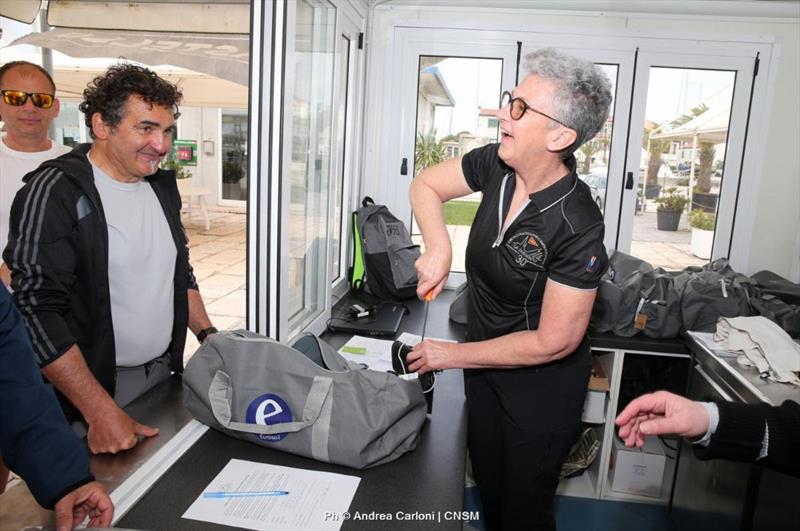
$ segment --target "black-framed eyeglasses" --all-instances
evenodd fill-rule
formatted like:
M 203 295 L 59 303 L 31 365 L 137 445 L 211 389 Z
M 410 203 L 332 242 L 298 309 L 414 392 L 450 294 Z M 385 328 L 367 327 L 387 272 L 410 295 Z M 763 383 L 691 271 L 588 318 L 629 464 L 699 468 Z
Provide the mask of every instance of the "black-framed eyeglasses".
M 549 115 L 534 108 L 522 99 L 518 97 L 513 97 L 510 91 L 506 91 L 502 94 L 500 106 L 503 108 L 510 104 L 510 115 L 513 120 L 520 120 L 526 111 L 531 111 L 547 118 L 567 128 L 571 129 L 572 128 L 561 121 Z
M 24 106 L 29 97 L 35 106 L 40 108 L 47 109 L 51 108 L 55 99 L 54 95 L 46 93 L 30 93 L 22 91 L 12 90 L 1 90 L 3 101 L 7 104 L 13 106 Z

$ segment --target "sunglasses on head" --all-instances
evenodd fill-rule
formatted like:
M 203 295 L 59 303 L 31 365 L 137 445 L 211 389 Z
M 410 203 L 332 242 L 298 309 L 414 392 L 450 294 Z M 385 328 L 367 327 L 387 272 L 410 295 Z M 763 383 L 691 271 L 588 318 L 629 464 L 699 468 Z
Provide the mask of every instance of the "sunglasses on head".
M 10 90 L 2 90 L 3 101 L 7 104 L 13 106 L 24 106 L 30 96 L 34 106 L 45 109 L 49 109 L 53 104 L 55 99 L 54 95 L 45 93 L 30 93 L 22 91 Z

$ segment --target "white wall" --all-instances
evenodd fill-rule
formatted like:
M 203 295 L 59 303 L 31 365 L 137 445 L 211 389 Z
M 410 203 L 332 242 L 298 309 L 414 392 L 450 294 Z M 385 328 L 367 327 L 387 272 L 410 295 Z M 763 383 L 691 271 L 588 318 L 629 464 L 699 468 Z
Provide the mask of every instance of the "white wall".
M 740 198 L 751 196 L 756 205 L 755 222 L 748 244 L 750 248 L 749 264 L 744 273 L 753 273 L 763 268 L 800 282 L 800 159 L 798 147 L 800 140 L 800 2 L 663 2 L 602 2 L 604 9 L 612 7 L 618 11 L 592 12 L 571 12 L 554 2 L 498 2 L 503 6 L 485 10 L 469 0 L 444 2 L 439 7 L 420 1 L 401 0 L 375 6 L 368 38 L 371 45 L 367 92 L 366 130 L 375 133 L 367 138 L 365 147 L 364 176 L 381 175 L 381 157 L 389 152 L 389 146 L 382 144 L 380 132 L 385 119 L 383 95 L 391 93 L 389 86 L 394 28 L 399 25 L 414 26 L 416 21 L 447 27 L 525 30 L 542 26 L 581 27 L 612 30 L 617 34 L 701 35 L 720 34 L 722 40 L 736 39 L 738 35 L 773 38 L 777 44 L 772 66 L 766 74 L 771 76 L 764 130 L 750 135 L 747 146 L 747 156 L 760 158 L 758 190 L 740 190 Z M 365 193 L 378 195 L 379 186 L 374 178 L 363 181 Z M 545 6 L 552 10 L 512 8 L 521 5 Z M 586 10 L 597 4 L 578 2 Z
M 182 106 L 179 124 L 179 138 L 185 140 L 193 140 L 197 142 L 197 166 L 187 166 L 193 177 L 192 185 L 196 187 L 205 187 L 210 193 L 206 200 L 207 205 L 219 205 L 221 172 L 220 161 L 221 138 L 220 133 L 220 108 L 212 108 Z M 209 155 L 204 152 L 203 140 L 209 140 L 213 142 L 213 154 Z

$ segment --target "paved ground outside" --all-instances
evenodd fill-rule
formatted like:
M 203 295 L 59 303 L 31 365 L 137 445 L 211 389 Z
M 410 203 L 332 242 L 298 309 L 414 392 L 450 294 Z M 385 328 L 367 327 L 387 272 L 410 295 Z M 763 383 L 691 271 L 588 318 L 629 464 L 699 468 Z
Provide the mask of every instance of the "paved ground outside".
M 194 209 L 190 212 L 184 210 L 182 218 L 189 240 L 191 262 L 208 312 L 212 322 L 219 329 L 245 328 L 246 304 L 246 214 L 244 209 L 210 210 L 209 215 L 211 223 L 209 231 L 205 231 L 203 218 L 198 210 Z M 188 359 L 198 346 L 198 342 L 192 333 L 188 331 L 184 357 L 184 361 Z
M 656 267 L 663 267 L 668 270 L 679 270 L 691 265 L 703 265 L 709 261 L 694 256 L 690 251 L 691 230 L 688 226 L 687 213 L 683 214 L 677 231 L 665 231 L 657 229 L 656 206 L 653 201 L 648 200 L 646 210 L 636 215 L 634 219 L 633 235 L 630 254 L 640 258 L 650 263 Z

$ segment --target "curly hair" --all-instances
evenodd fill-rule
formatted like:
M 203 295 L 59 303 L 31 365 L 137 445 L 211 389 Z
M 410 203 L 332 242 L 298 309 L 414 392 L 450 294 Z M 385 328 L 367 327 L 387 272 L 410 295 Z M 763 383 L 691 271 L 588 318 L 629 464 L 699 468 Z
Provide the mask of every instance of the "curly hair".
M 611 83 L 602 70 L 590 61 L 585 61 L 560 52 L 552 48 L 544 48 L 527 54 L 522 67 L 527 75 L 535 75 L 553 82 L 555 86 L 554 105 L 554 116 L 576 131 L 577 137 L 573 144 L 561 152 L 562 158 L 566 158 L 584 143 L 592 138 L 601 130 L 607 119 L 612 101 Z
M 94 78 L 83 92 L 84 100 L 79 106 L 80 111 L 84 113 L 84 119 L 92 137 L 95 138 L 91 121 L 94 114 L 99 113 L 105 123 L 113 128 L 122 120 L 128 99 L 130 95 L 137 95 L 149 104 L 172 108 L 175 120 L 179 117 L 178 105 L 182 98 L 182 92 L 178 87 L 160 77 L 154 72 L 144 67 L 127 63 L 112 65 L 103 75 Z
M 5 74 L 15 68 L 33 69 L 45 76 L 52 90 L 53 94 L 55 94 L 56 90 L 55 84 L 51 75 L 48 71 L 41 66 L 27 61 L 19 60 L 6 63 L 0 66 L 0 88 L 2 88 L 2 81 Z

